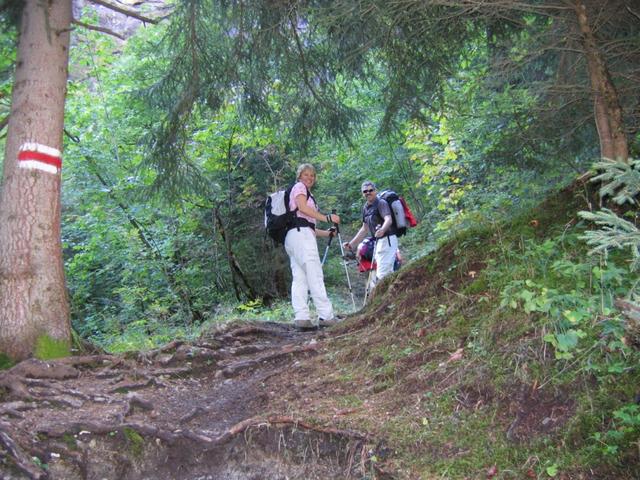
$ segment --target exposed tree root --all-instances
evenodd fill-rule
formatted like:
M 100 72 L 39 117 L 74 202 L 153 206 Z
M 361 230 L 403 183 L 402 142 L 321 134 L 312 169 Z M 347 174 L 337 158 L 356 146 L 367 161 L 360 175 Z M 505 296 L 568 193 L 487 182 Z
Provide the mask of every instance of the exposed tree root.
M 62 361 L 46 362 L 35 359 L 28 359 L 19 363 L 9 370 L 12 374 L 24 377 L 46 379 L 54 379 L 61 380 L 75 378 L 80 375 L 80 371 L 75 368 L 71 365 Z
M 233 339 L 239 337 L 257 334 L 258 335 L 275 336 L 279 337 L 286 336 L 290 336 L 290 333 L 280 329 L 271 328 L 257 325 L 246 326 L 237 328 L 229 332 L 222 336 L 223 340 Z
M 11 437 L 4 429 L 5 425 L 0 423 L 0 443 L 8 453 L 9 453 L 17 468 L 25 473 L 31 480 L 37 480 L 46 478 L 46 472 L 32 462 L 29 456 L 22 449 Z
M 208 412 L 208 409 L 200 406 L 198 406 L 179 419 L 179 424 L 183 424 L 187 423 L 196 418 Z
M 370 440 L 371 438 L 366 434 L 360 432 L 349 430 L 342 430 L 331 427 L 322 427 L 311 424 L 302 420 L 287 416 L 275 415 L 270 416 L 259 416 L 250 418 L 240 422 L 228 429 L 224 434 L 219 437 L 221 442 L 223 437 L 230 437 L 243 432 L 250 428 L 258 426 L 281 426 L 286 425 L 320 433 L 333 435 L 361 440 Z
M 15 399 L 29 400 L 32 398 L 25 384 L 21 379 L 14 375 L 8 372 L 0 373 L 0 387 L 7 389 L 9 393 L 8 397 Z
M 226 378 L 237 376 L 241 372 L 250 368 L 254 368 L 261 363 L 276 360 L 284 356 L 295 355 L 303 353 L 314 352 L 317 350 L 317 344 L 306 344 L 301 346 L 285 345 L 279 350 L 272 352 L 247 360 L 231 364 L 224 367 L 221 374 Z
M 33 409 L 37 406 L 35 402 L 30 402 L 17 401 L 13 402 L 10 402 L 0 406 L 0 415 L 7 415 L 11 416 L 15 418 L 23 418 L 23 415 L 19 412 Z
M 158 438 L 170 445 L 174 444 L 180 440 L 186 440 L 210 446 L 217 446 L 225 444 L 235 437 L 252 428 L 267 426 L 272 427 L 290 426 L 298 429 L 311 431 L 319 433 L 366 441 L 371 440 L 369 436 L 360 432 L 349 430 L 342 430 L 330 427 L 320 427 L 292 417 L 274 415 L 272 416 L 257 416 L 242 421 L 234 425 L 217 437 L 213 437 L 191 430 L 181 430 L 171 431 L 144 424 L 129 422 L 114 424 L 95 422 L 77 422 L 38 430 L 37 434 L 44 434 L 52 438 L 62 437 L 66 434 L 77 434 L 81 432 L 96 434 L 106 434 L 131 429 L 142 435 Z
M 184 468 L 201 471 L 203 461 L 212 462 L 205 468 L 222 469 L 213 459 L 230 455 L 241 455 L 230 468 L 235 478 L 252 478 L 251 469 L 260 469 L 262 461 L 269 462 L 274 473 L 280 468 L 289 469 L 295 477 L 307 469 L 321 468 L 312 478 L 340 478 L 340 470 L 354 471 L 372 467 L 368 444 L 373 441 L 364 433 L 319 425 L 289 416 L 259 414 L 271 397 L 264 382 L 288 369 L 296 358 L 316 354 L 320 344 L 286 326 L 252 325 L 214 333 L 210 339 L 193 345 L 176 341 L 149 352 L 132 356 L 89 355 L 47 362 L 27 360 L 0 375 L 0 450 L 10 461 L 0 462 L 0 478 L 5 474 L 2 467 L 12 469 L 31 479 L 55 478 L 92 479 L 111 478 L 167 478 L 140 476 L 140 468 L 153 470 L 158 464 L 176 478 L 187 478 Z M 250 467 L 245 466 L 241 452 L 244 447 L 251 453 L 257 448 Z M 178 455 L 182 462 L 174 465 L 165 459 Z M 321 452 L 332 452 L 326 459 Z M 45 470 L 39 462 L 50 465 Z M 171 468 L 184 469 L 176 473 Z
M 144 411 L 150 411 L 154 409 L 153 403 L 144 399 L 136 394 L 128 394 L 126 408 L 122 416 L 124 418 L 133 414 L 135 407 Z

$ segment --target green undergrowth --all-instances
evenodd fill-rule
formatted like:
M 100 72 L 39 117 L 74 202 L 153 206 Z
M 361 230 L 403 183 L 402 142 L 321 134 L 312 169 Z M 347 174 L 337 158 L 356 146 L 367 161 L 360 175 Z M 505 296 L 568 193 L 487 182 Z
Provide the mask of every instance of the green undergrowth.
M 495 468 L 494 478 L 640 478 L 640 409 L 635 399 L 640 389 L 640 348 L 614 302 L 638 293 L 637 272 L 630 271 L 630 254 L 620 251 L 592 256 L 581 237 L 588 225 L 578 219 L 579 199 L 567 190 L 511 222 L 491 223 L 459 233 L 430 255 L 417 260 L 386 282 L 365 312 L 353 321 L 366 328 L 337 340 L 333 361 L 341 374 L 335 381 L 347 384 L 354 378 L 366 379 L 348 395 L 350 405 L 368 405 L 367 416 L 359 419 L 360 424 L 384 437 L 395 450 L 395 469 L 425 478 L 484 478 Z M 343 328 L 354 328 L 353 322 Z
M 259 301 L 247 301 L 243 303 L 220 306 L 214 315 L 205 322 L 197 324 L 176 324 L 145 318 L 135 321 L 123 326 L 115 318 L 112 327 L 104 333 L 91 336 L 87 339 L 110 353 L 120 353 L 132 351 L 141 351 L 153 349 L 176 339 L 187 341 L 192 341 L 198 338 L 201 334 L 216 326 L 239 320 L 246 321 L 271 321 L 286 322 L 293 318 L 291 306 L 287 300 L 271 305 L 265 305 Z
M 145 439 L 138 432 L 133 429 L 125 426 L 122 430 L 122 434 L 126 440 L 126 443 L 128 448 L 134 456 L 138 458 L 142 456 L 144 449 Z
M 0 370 L 5 370 L 11 368 L 15 363 L 12 359 L 5 354 L 1 352 L 0 353 Z

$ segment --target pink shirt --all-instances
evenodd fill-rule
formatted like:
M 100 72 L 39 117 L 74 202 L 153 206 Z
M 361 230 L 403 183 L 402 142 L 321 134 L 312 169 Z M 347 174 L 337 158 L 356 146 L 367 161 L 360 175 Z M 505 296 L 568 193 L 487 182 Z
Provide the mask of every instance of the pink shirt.
M 289 206 L 291 210 L 295 210 L 297 207 L 295 200 L 296 196 L 302 195 L 307 196 L 307 189 L 305 185 L 301 182 L 297 182 L 292 188 L 289 201 Z M 299 217 L 304 218 L 315 225 L 316 223 L 316 219 L 308 216 L 297 210 L 296 215 Z M 311 195 L 307 199 L 307 206 L 317 211 L 317 207 L 315 202 Z

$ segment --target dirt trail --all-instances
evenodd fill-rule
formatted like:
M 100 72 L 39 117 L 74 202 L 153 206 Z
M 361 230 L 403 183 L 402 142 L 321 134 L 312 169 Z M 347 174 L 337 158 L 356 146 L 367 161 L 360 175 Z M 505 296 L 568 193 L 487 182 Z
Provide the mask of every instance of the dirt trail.
M 281 411 L 271 411 L 270 404 L 281 392 L 273 391 L 268 380 L 276 379 L 275 385 L 286 384 L 287 372 L 302 359 L 316 355 L 326 332 L 298 332 L 283 324 L 260 322 L 230 325 L 191 344 L 173 342 L 160 349 L 132 356 L 88 355 L 47 362 L 28 360 L 0 374 L 0 479 L 235 479 L 314 479 L 363 478 L 367 469 L 366 447 L 368 439 L 361 433 L 310 425 Z

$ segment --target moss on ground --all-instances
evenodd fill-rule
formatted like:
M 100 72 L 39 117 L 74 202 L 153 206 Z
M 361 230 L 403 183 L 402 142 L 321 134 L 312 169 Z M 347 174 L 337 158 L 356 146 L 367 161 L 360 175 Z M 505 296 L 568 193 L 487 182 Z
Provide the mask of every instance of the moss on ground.
M 0 352 L 0 370 L 5 370 L 10 368 L 16 364 L 12 361 L 10 357 L 5 354 Z
M 39 336 L 36 340 L 34 351 L 34 357 L 43 360 L 47 360 L 66 357 L 70 355 L 70 346 L 67 341 L 55 339 L 45 334 Z
M 135 457 L 141 457 L 143 453 L 145 440 L 143 436 L 133 429 L 128 427 L 123 427 L 122 432 L 126 440 L 127 445 L 129 449 Z

